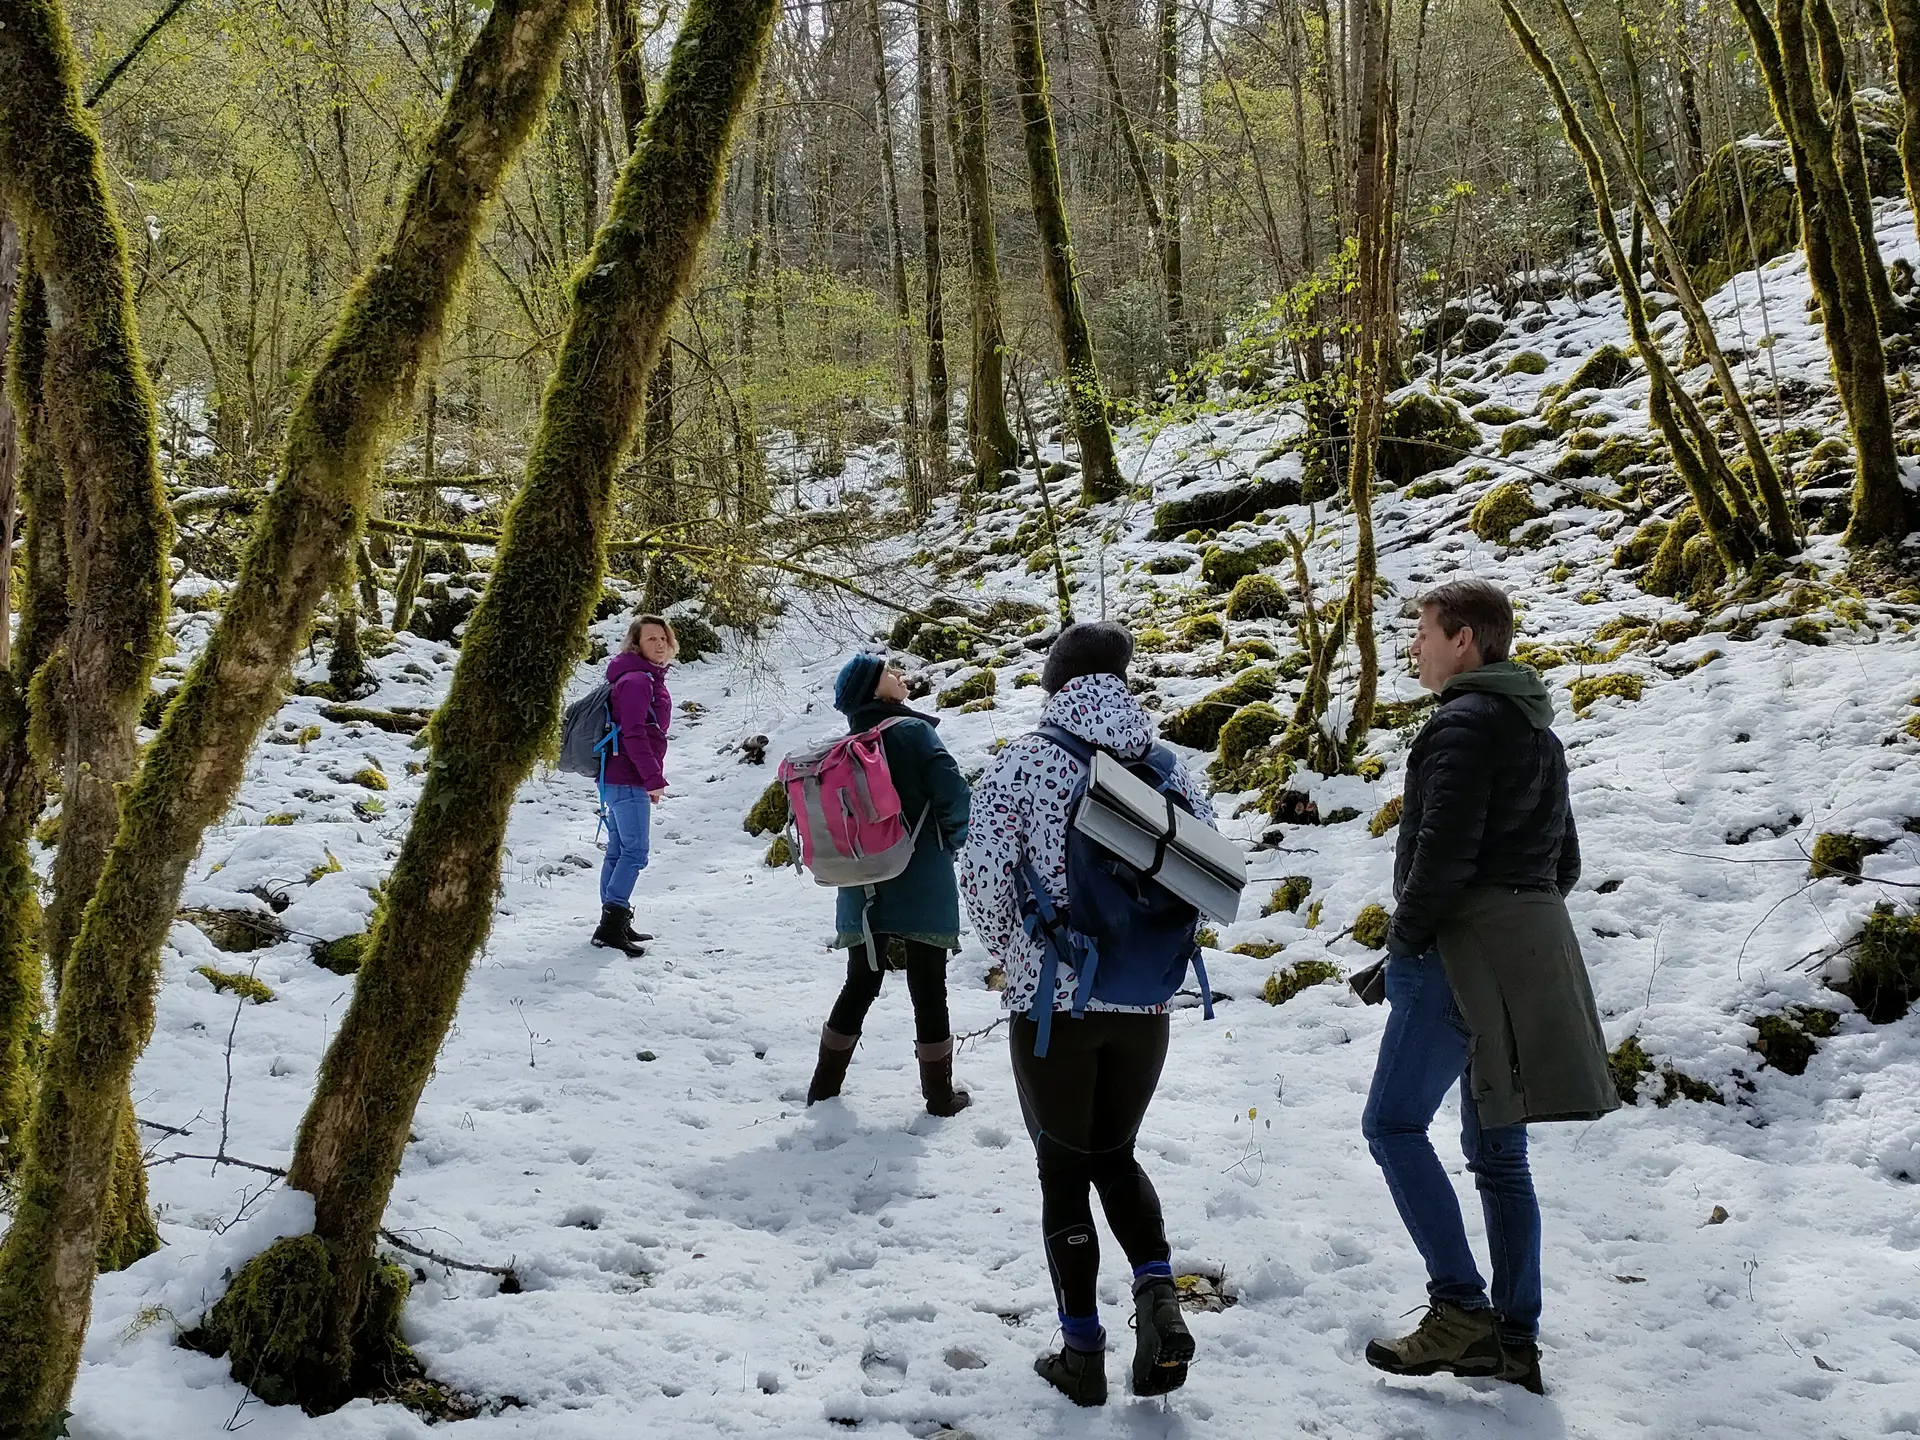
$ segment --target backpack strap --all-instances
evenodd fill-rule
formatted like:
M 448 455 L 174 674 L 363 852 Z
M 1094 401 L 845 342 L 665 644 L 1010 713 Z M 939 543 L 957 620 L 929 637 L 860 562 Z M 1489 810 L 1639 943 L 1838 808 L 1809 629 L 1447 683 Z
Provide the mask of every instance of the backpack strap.
M 1030 860 L 1023 857 L 1016 863 L 1015 878 L 1031 897 L 1032 907 L 1023 917 L 1024 932 L 1041 948 L 1043 960 L 1039 986 L 1028 1013 L 1038 1027 L 1034 1054 L 1042 1058 L 1046 1055 L 1050 1040 L 1059 958 L 1060 933 L 1065 927 L 1065 921 L 1048 896 Z
M 607 812 L 605 775 L 608 755 L 619 753 L 619 731 L 611 712 L 611 690 L 603 704 L 606 717 L 606 730 L 593 748 L 598 758 L 599 771 L 596 784 L 599 803 L 596 812 L 598 819 L 595 840 L 596 844 L 606 827 Z

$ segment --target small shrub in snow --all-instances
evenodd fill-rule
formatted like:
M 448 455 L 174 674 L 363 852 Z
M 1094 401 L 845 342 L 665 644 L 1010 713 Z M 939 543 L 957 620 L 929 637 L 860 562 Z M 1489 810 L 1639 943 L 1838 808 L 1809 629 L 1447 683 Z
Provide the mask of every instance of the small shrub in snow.
M 743 823 L 744 832 L 754 836 L 777 833 L 786 828 L 791 816 L 790 804 L 785 787 L 777 781 L 770 783 L 746 814 Z
M 1502 375 L 1522 374 L 1537 375 L 1545 372 L 1549 363 L 1546 357 L 1537 350 L 1522 350 L 1510 357 L 1500 371 Z
M 964 707 L 992 697 L 997 693 L 997 673 L 990 669 L 981 669 L 956 685 L 940 692 L 937 703 L 941 708 Z
M 1305 902 L 1311 891 L 1312 883 L 1309 877 L 1297 875 L 1286 877 L 1274 888 L 1261 914 L 1266 917 L 1280 912 L 1293 913 Z
M 1390 924 L 1390 916 L 1383 906 L 1375 903 L 1364 907 L 1354 921 L 1351 932 L 1352 937 L 1356 942 L 1369 949 L 1380 949 L 1385 946 Z
M 1870 1022 L 1888 1024 L 1905 1016 L 1915 999 L 1920 997 L 1920 915 L 1898 915 L 1889 901 L 1875 905 L 1859 938 L 1848 979 L 1834 988 L 1847 995 Z
M 1269 575 L 1256 573 L 1243 576 L 1233 587 L 1226 606 L 1226 616 L 1230 620 L 1278 619 L 1287 616 L 1289 606 L 1285 592 L 1278 580 Z
M 784 834 L 777 834 L 773 839 L 764 858 L 764 865 L 769 868 L 781 868 L 793 864 L 793 851 L 788 837 Z
M 1631 672 L 1616 672 L 1610 674 L 1590 676 L 1575 680 L 1571 687 L 1571 697 L 1575 715 L 1583 715 L 1599 699 L 1609 697 L 1636 702 L 1643 696 L 1643 677 Z
M 1386 803 L 1371 819 L 1368 826 L 1370 835 L 1379 839 L 1400 823 L 1403 809 L 1403 797 L 1395 796 Z
M 195 968 L 195 972 L 208 980 L 217 992 L 230 992 L 255 1004 L 269 1003 L 276 998 L 272 989 L 251 975 L 238 972 L 222 972 L 210 966 L 203 965 Z
M 298 816 L 293 812 L 283 812 L 270 814 L 264 818 L 262 824 L 270 826 L 290 826 L 297 822 Z
M 1537 517 L 1540 513 L 1534 504 L 1528 486 L 1509 480 L 1493 488 L 1475 506 L 1470 518 L 1470 528 L 1476 536 L 1491 543 L 1505 543 L 1514 527 Z
M 1278 1006 L 1285 1003 L 1303 991 L 1314 986 L 1340 980 L 1342 972 L 1333 962 L 1317 959 L 1302 960 L 1269 976 L 1261 991 L 1261 998 L 1270 1005 Z

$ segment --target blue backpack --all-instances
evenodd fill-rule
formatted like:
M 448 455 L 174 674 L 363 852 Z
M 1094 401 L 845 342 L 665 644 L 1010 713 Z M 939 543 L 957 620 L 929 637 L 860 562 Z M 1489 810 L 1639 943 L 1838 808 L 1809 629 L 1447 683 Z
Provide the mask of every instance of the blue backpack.
M 1196 972 L 1206 1018 L 1213 1018 L 1212 998 L 1197 938 L 1198 910 L 1153 879 L 1079 831 L 1072 821 L 1084 797 L 1097 747 L 1059 727 L 1045 724 L 1034 733 L 1081 763 L 1084 778 L 1069 797 L 1066 845 L 1067 904 L 1064 911 L 1053 904 L 1030 858 L 1022 856 L 1015 873 L 1025 932 L 1041 946 L 1044 958 L 1039 990 L 1028 1013 L 1038 1026 L 1034 1054 L 1044 1057 L 1050 1042 L 1058 966 L 1072 967 L 1077 979 L 1071 1014 L 1081 1018 L 1090 999 L 1121 1005 L 1163 1005 L 1183 986 L 1189 966 Z M 1192 809 L 1171 783 L 1177 761 L 1164 746 L 1155 745 L 1141 759 L 1124 761 L 1127 769 L 1188 812 Z

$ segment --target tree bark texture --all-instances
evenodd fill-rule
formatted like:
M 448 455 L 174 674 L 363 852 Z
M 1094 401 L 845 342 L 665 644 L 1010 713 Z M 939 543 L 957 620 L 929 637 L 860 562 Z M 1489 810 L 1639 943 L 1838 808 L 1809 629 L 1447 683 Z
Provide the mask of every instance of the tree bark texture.
M 948 369 L 945 336 L 941 201 L 939 184 L 934 67 L 934 19 L 927 4 L 915 5 L 917 132 L 923 242 L 924 326 L 927 348 L 928 416 L 928 485 L 936 497 L 946 491 L 949 450 L 951 384 Z
M 68 963 L 29 1140 L 13 1226 L 0 1250 L 0 1437 L 36 1434 L 57 1416 L 72 1384 L 91 1299 L 91 1273 L 130 1068 L 151 1032 L 160 946 L 203 830 L 226 812 L 260 726 L 275 710 L 290 659 L 320 600 L 346 568 L 385 422 L 438 332 L 490 197 L 537 117 L 543 112 L 575 0 L 498 0 L 466 57 L 392 240 L 356 287 L 291 421 L 280 481 L 269 495 L 220 622 L 169 709 L 121 814 L 120 829 Z M 22 61 L 58 23 L 12 23 L 0 31 L 0 86 L 11 98 L 51 78 Z M 73 650 L 95 675 L 132 669 L 123 708 L 129 753 L 133 717 L 146 687 L 140 646 L 127 647 L 128 660 L 94 655 L 99 643 L 82 633 L 85 606 L 76 606 Z M 70 96 L 0 107 L 0 164 L 13 174 L 18 115 L 60 115 Z M 110 580 L 124 595 L 141 592 L 148 565 L 157 580 L 163 537 L 151 527 L 137 539 L 141 567 L 122 561 Z M 147 400 L 138 425 L 151 438 L 151 401 L 142 374 L 115 393 Z M 136 479 L 157 505 L 161 497 L 150 454 Z M 91 257 L 94 284 L 115 275 L 110 254 Z M 87 580 L 74 556 L 74 594 L 84 596 Z M 100 173 L 97 160 L 61 174 Z M 70 234 L 75 220 L 70 198 L 61 223 Z
M 1903 123 L 1899 144 L 1906 190 L 1916 230 L 1920 234 L 1920 0 L 1883 0 L 1885 16 L 1891 36 L 1895 74 L 1903 105 Z
M 18 426 L 7 380 L 6 352 L 12 332 L 19 278 L 21 254 L 19 233 L 4 205 L 0 203 L 0 671 L 11 665 L 13 532 L 18 496 L 19 451 Z
M 345 1399 L 381 1219 L 419 1098 L 451 1021 L 473 957 L 489 929 L 508 810 L 558 720 L 560 696 L 599 596 L 614 471 L 641 415 L 650 367 L 712 223 L 736 121 L 752 95 L 777 7 L 774 0 L 691 0 L 659 99 L 615 190 L 606 225 L 574 283 L 570 312 L 520 490 L 507 514 L 491 583 L 470 623 L 448 698 L 435 716 L 426 785 L 375 922 L 349 1009 L 323 1060 L 318 1086 L 302 1124 L 288 1181 L 316 1200 L 315 1236 L 325 1247 L 324 1281 L 307 1297 L 285 1294 L 310 1336 L 290 1381 L 311 1408 L 327 1408 Z M 242 1291 L 255 1267 L 272 1268 L 290 1242 L 282 1242 L 249 1264 L 228 1295 Z
M 877 130 L 880 138 L 881 196 L 888 236 L 890 276 L 902 414 L 902 452 L 908 509 L 914 519 L 924 518 L 931 506 L 931 495 L 921 463 L 914 348 L 898 193 L 898 181 L 880 0 L 866 0 L 866 17 L 873 62 Z
M 1182 241 L 1182 206 L 1179 153 L 1180 135 L 1180 102 L 1178 80 L 1178 0 L 1160 0 L 1158 20 L 1158 77 L 1160 88 L 1161 129 L 1160 144 L 1162 195 L 1162 276 L 1170 345 L 1175 369 L 1183 369 L 1191 358 L 1184 303 L 1184 267 Z
M 1846 190 L 1861 244 L 1867 278 L 1882 335 L 1893 335 L 1902 327 L 1901 316 L 1877 242 L 1870 179 L 1853 86 L 1848 67 L 1845 43 L 1829 0 L 1808 0 L 1807 12 L 1813 22 L 1816 48 L 1833 136 L 1834 159 Z
M 1090 504 L 1118 498 L 1123 488 L 1108 420 L 1106 399 L 1076 276 L 1041 39 L 1037 0 L 1009 0 L 1014 74 L 1022 116 L 1032 201 L 1042 254 L 1044 276 L 1061 350 L 1070 424 L 1080 442 L 1083 498 Z
M 968 234 L 969 290 L 972 348 L 967 409 L 969 448 L 978 481 L 987 484 L 1018 462 L 1018 448 L 1008 420 L 1005 397 L 1004 362 L 1005 348 L 988 147 L 988 115 L 980 0 L 957 0 L 954 52 L 961 145 L 956 155 L 956 169 Z

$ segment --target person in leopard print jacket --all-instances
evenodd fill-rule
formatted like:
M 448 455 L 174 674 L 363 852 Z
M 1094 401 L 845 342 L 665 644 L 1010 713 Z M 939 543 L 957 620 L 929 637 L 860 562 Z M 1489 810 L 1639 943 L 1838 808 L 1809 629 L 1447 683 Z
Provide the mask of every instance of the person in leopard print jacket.
M 1088 1191 L 1097 1189 L 1105 1215 L 1132 1268 L 1135 1309 L 1134 1394 L 1162 1394 L 1183 1385 L 1194 1346 L 1179 1309 L 1159 1199 L 1135 1155 L 1135 1140 L 1165 1061 L 1171 1025 L 1164 1006 L 1117 1006 L 1091 998 L 1083 1015 L 1071 1014 L 1077 978 L 1065 963 L 1057 967 L 1051 1040 L 1045 1057 L 1035 1055 L 1037 1024 L 1033 1014 L 1043 969 L 1042 947 L 1023 930 L 1015 872 L 1028 859 L 1056 907 L 1067 905 L 1066 854 L 1070 804 L 1087 779 L 1080 761 L 1036 733 L 1007 744 L 974 787 L 970 833 L 961 857 L 960 886 L 976 932 L 1007 976 L 1003 1002 L 1012 1014 L 1011 1058 L 1023 1116 L 1036 1148 L 1042 1195 L 1042 1228 L 1065 1344 L 1035 1362 L 1039 1376 L 1080 1405 L 1099 1405 L 1107 1399 L 1103 1330 L 1096 1298 L 1099 1259 Z M 1118 624 L 1099 622 L 1066 627 L 1049 651 L 1041 683 L 1050 697 L 1041 720 L 1128 760 L 1145 754 L 1155 743 L 1153 722 L 1129 691 L 1125 675 L 1133 650 L 1132 636 Z M 1212 809 L 1194 776 L 1181 764 L 1171 779 L 1196 816 L 1212 824 Z

